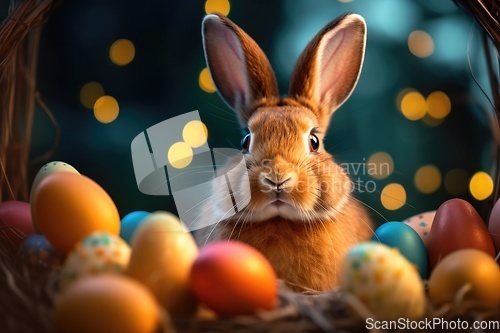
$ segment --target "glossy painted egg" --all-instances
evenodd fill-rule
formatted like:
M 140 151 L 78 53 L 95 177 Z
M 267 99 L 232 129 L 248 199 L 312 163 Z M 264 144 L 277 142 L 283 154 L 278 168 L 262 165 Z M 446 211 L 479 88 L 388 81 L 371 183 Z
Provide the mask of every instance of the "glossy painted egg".
M 381 320 L 389 320 L 399 318 L 418 318 L 424 316 L 426 301 L 423 282 L 414 266 L 396 249 L 377 242 L 365 242 L 352 247 L 348 252 L 341 265 L 341 285 L 344 290 L 358 299 Z
M 493 241 L 484 222 L 475 209 L 467 202 L 461 199 L 450 199 L 442 204 L 437 211 L 427 242 L 427 250 L 429 259 L 429 263 L 431 270 L 436 266 L 438 262 L 451 253 L 458 250 L 468 248 L 474 248 L 482 251 L 495 258 L 495 251 Z
M 123 273 L 128 265 L 130 257 L 130 248 L 126 242 L 117 236 L 104 232 L 98 231 L 86 237 L 76 245 L 74 249 L 70 252 L 61 271 L 60 278 L 60 288 L 63 289 L 76 280 L 84 276 L 91 275 L 98 275 L 106 273 L 110 273 L 119 274 Z
M 32 234 L 25 239 L 21 244 L 19 248 L 19 253 L 22 260 L 27 264 L 39 267 L 46 268 L 51 268 L 60 267 L 64 260 L 64 255 L 58 252 L 54 249 L 43 235 L 37 234 Z
M 6 201 L 0 204 L 0 233 L 8 238 L 13 245 L 18 245 L 28 236 L 35 232 L 32 221 L 30 209 L 30 205 L 25 202 L 11 200 L 13 201 Z
M 135 211 L 128 214 L 122 218 L 121 222 L 120 233 L 120 237 L 124 240 L 129 244 L 131 244 L 131 240 L 134 233 L 140 224 L 144 219 L 150 215 L 150 212 L 140 211 Z
M 136 281 L 125 276 L 111 275 L 101 275 L 99 276 L 85 277 L 72 284 L 57 297 L 54 306 L 54 323 L 58 332 L 67 333 L 109 333 L 113 332 L 128 333 L 156 333 L 159 323 L 159 313 L 157 305 L 149 290 Z
M 69 164 L 65 162 L 59 161 L 52 161 L 42 166 L 36 175 L 34 179 L 31 187 L 30 198 L 31 210 L 31 214 L 33 217 L 33 224 L 37 232 L 41 232 L 38 226 L 38 222 L 36 218 L 36 214 L 34 214 L 34 196 L 37 188 L 41 181 L 51 174 L 61 172 L 66 172 L 76 174 L 80 174 L 74 167 Z
M 403 221 L 403 222 L 407 224 L 415 230 L 419 235 L 425 245 L 426 245 L 428 236 L 433 223 L 434 218 L 436 214 L 436 211 L 430 211 L 419 214 L 415 215 Z
M 231 241 L 223 241 L 209 244 L 201 250 L 192 267 L 190 285 L 198 299 L 220 315 L 226 316 L 235 315 L 250 315 L 259 310 L 273 310 L 277 303 L 277 284 L 276 275 L 269 261 L 257 250 L 245 244 Z
M 165 212 L 155 212 L 141 222 L 132 239 L 132 251 L 128 268 L 127 274 L 146 285 L 152 292 L 161 305 L 171 313 L 183 315 L 195 313 L 198 304 L 189 288 L 189 274 L 193 263 L 198 253 L 198 248 L 191 234 L 186 232 L 181 222 L 175 215 Z
M 499 251 L 500 253 L 500 200 L 498 200 L 495 204 L 492 210 L 489 218 L 489 222 L 488 226 L 490 234 L 494 242 L 497 254 Z
M 417 267 L 421 277 L 424 279 L 428 277 L 428 264 L 427 253 L 423 242 L 416 231 L 405 223 L 399 222 L 386 222 L 377 228 L 371 241 L 377 241 L 392 248 L 397 248 L 403 256 Z
M 35 207 L 34 212 L 37 217 L 40 229 L 52 245 L 61 253 L 67 253 L 82 239 L 96 231 L 105 231 L 115 235 L 119 235 L 120 225 L 120 219 L 116 206 L 106 191 L 95 182 L 86 176 L 63 172 L 48 175 L 38 186 L 35 193 Z
M 437 306 L 454 302 L 458 292 L 463 293 L 463 300 L 475 302 L 477 306 L 493 308 L 497 308 L 500 301 L 500 270 L 497 264 L 493 258 L 484 252 L 476 249 L 464 249 L 452 253 L 445 257 L 435 268 L 432 273 L 428 282 L 429 299 Z

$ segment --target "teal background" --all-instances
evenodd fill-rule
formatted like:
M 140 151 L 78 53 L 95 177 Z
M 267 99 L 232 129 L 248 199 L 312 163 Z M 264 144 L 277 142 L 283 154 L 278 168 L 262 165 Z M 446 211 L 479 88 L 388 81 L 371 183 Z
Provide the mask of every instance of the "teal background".
M 368 25 L 368 41 L 364 68 L 357 88 L 347 103 L 334 115 L 326 141 L 327 149 L 342 163 L 358 163 L 366 161 L 374 152 L 385 151 L 394 159 L 395 171 L 388 178 L 377 181 L 377 191 L 371 194 L 359 193 L 355 194 L 373 208 L 373 217 L 380 223 L 386 220 L 401 220 L 424 211 L 436 209 L 442 202 L 457 195 L 451 195 L 443 185 L 431 194 L 422 194 L 415 188 L 413 177 L 418 168 L 426 164 L 437 165 L 443 177 L 452 168 L 462 168 L 471 176 L 479 170 L 493 173 L 492 138 L 489 120 L 491 109 L 487 99 L 473 79 L 471 71 L 486 92 L 490 92 L 478 27 L 450 1 L 374 0 L 357 0 L 347 3 L 331 0 L 257 1 L 232 0 L 229 17 L 255 39 L 269 57 L 277 76 L 281 93 L 286 93 L 289 77 L 296 58 L 307 42 L 323 25 L 345 12 L 357 12 L 365 17 Z M 198 85 L 198 75 L 205 66 L 200 33 L 205 1 L 161 1 L 75 0 L 62 2 L 45 25 L 40 50 L 38 85 L 42 97 L 54 115 L 61 129 L 60 141 L 51 159 L 67 161 L 81 172 L 97 181 L 113 198 L 122 216 L 134 210 L 175 210 L 172 196 L 156 197 L 144 195 L 138 191 L 131 162 L 130 143 L 137 134 L 158 122 L 189 111 L 198 110 L 209 131 L 210 147 L 239 147 L 241 132 L 234 115 L 217 95 L 203 92 Z M 451 99 L 452 111 L 442 124 L 430 127 L 423 121 L 409 121 L 398 111 L 397 94 L 406 88 L 414 88 L 426 96 L 436 90 L 444 91 Z M 106 124 L 97 123 L 92 111 L 81 105 L 79 97 L 81 86 L 90 81 L 100 82 L 106 93 L 116 98 L 120 105 L 120 114 L 114 122 Z M 34 127 L 32 157 L 39 156 L 50 148 L 55 136 L 54 128 L 44 113 L 37 109 Z M 388 211 L 380 204 L 380 189 L 392 182 L 403 184 L 407 194 L 406 206 L 394 211 Z M 434 53 L 425 59 L 416 57 L 408 50 L 407 39 L 412 30 L 425 30 L 434 40 Z M 128 66 L 120 67 L 113 64 L 108 55 L 110 45 L 119 38 L 131 39 L 136 49 L 136 56 Z M 485 218 L 492 204 L 491 200 L 477 201 L 466 190 L 458 196 L 470 201 Z M 32 166 L 30 172 L 34 176 L 41 164 Z M 370 176 L 362 176 L 363 181 L 371 180 Z

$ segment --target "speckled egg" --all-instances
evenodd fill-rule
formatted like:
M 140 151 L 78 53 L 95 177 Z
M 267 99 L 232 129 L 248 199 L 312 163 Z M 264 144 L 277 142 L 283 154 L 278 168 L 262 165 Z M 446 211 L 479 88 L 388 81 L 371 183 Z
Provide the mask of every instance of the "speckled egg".
M 359 299 L 379 320 L 389 320 L 399 318 L 418 318 L 424 316 L 426 301 L 423 282 L 416 268 L 395 249 L 391 249 L 385 245 L 375 242 L 365 242 L 352 247 L 348 252 L 341 265 L 341 285 L 345 291 Z
M 69 164 L 65 162 L 59 161 L 52 161 L 42 166 L 36 175 L 33 181 L 30 194 L 31 213 L 34 227 L 37 232 L 40 232 L 36 215 L 34 212 L 34 206 L 35 193 L 37 188 L 41 181 L 51 174 L 59 172 L 65 172 L 77 174 L 80 174 L 74 167 Z
M 22 260 L 27 264 L 44 268 L 53 268 L 61 266 L 61 265 L 64 260 L 64 255 L 58 252 L 52 247 L 48 241 L 43 235 L 37 234 L 32 234 L 25 239 L 21 244 L 19 248 L 19 253 Z
M 114 273 L 121 274 L 128 265 L 130 256 L 130 248 L 127 243 L 117 236 L 104 232 L 96 232 L 85 238 L 75 246 L 74 250 L 70 252 L 61 271 L 60 284 L 61 289 L 65 288 L 75 280 L 83 276 L 90 275 L 98 275 L 104 273 Z
M 421 213 L 408 218 L 402 221 L 407 224 L 415 230 L 418 234 L 422 240 L 425 246 L 427 243 L 427 239 L 433 223 L 434 218 L 436 214 L 436 211 L 430 211 Z

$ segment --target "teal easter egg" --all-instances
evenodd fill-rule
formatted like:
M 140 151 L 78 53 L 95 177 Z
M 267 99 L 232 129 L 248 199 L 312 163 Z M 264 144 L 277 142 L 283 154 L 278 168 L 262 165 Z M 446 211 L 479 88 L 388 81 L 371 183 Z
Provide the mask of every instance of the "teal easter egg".
M 131 244 L 131 240 L 134 233 L 137 228 L 140 224 L 146 217 L 150 215 L 150 212 L 140 211 L 135 211 L 128 214 L 122 218 L 121 223 L 120 233 L 120 237 L 124 240 L 129 244 Z
M 426 249 L 424 244 L 418 233 L 406 223 L 398 222 L 386 222 L 377 228 L 373 237 L 372 238 L 373 241 L 378 241 L 390 247 L 398 249 L 404 257 L 417 267 L 421 277 L 425 279 L 428 275 L 428 258 Z

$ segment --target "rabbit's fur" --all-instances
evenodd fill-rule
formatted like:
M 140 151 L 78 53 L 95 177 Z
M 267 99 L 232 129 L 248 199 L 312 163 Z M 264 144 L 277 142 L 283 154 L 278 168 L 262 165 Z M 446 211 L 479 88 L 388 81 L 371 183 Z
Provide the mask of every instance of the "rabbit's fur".
M 269 259 L 279 276 L 293 289 L 329 290 L 337 285 L 340 262 L 348 248 L 357 242 L 368 239 L 372 233 L 372 223 L 362 204 L 352 194 L 352 183 L 345 171 L 325 149 L 322 142 L 333 112 L 350 96 L 359 77 L 363 61 L 366 36 L 366 24 L 359 15 L 351 14 L 340 17 L 323 28 L 308 45 L 300 57 L 293 72 L 288 96 L 280 98 L 274 73 L 264 53 L 248 35 L 221 13 L 206 16 L 203 22 L 203 38 L 205 54 L 211 75 L 221 97 L 236 113 L 241 123 L 250 133 L 249 145 L 245 155 L 250 186 L 250 202 L 243 210 L 226 219 L 228 208 L 223 206 L 222 192 L 214 190 L 212 197 L 204 208 L 212 218 L 217 216 L 217 223 L 206 228 L 198 237 L 201 245 L 208 241 L 233 239 L 248 243 L 260 251 Z M 319 142 L 319 149 L 314 149 L 314 136 Z M 236 185 L 232 192 L 245 191 Z

